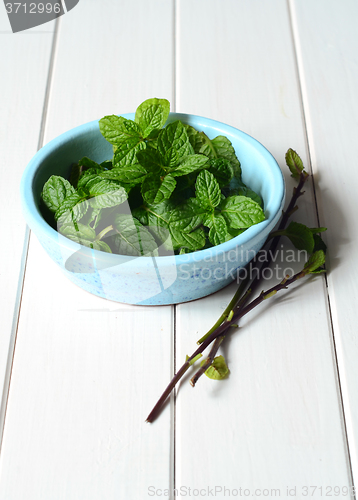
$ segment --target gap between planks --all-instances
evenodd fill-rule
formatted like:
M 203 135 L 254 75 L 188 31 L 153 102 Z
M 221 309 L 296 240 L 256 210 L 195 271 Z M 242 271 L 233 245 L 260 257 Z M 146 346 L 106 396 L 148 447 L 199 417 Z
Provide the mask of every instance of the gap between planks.
M 18 281 L 18 289 L 14 309 L 14 314 L 10 337 L 6 368 L 0 408 L 0 454 L 1 454 L 4 432 L 8 399 L 10 388 L 13 363 L 15 352 L 17 335 L 21 308 L 22 298 L 25 280 L 27 263 L 31 232 L 28 226 L 26 226 L 21 263 Z M 55 25 L 49 62 L 49 66 L 46 85 L 40 128 L 37 150 L 42 149 L 47 118 L 48 106 L 54 68 L 54 64 L 57 47 L 60 18 L 55 19 Z
M 313 135 L 310 123 L 309 110 L 309 105 L 307 95 L 305 91 L 305 78 L 303 66 L 299 56 L 300 52 L 300 41 L 297 26 L 295 22 L 295 9 L 293 4 L 293 0 L 286 0 L 291 34 L 294 60 L 296 71 L 301 107 L 308 161 L 308 166 L 311 176 L 311 182 L 313 190 L 313 195 L 318 226 L 320 228 L 320 220 L 318 206 L 316 189 L 312 166 L 312 156 L 311 151 L 314 151 L 314 146 Z M 334 360 L 336 374 L 336 378 L 342 417 L 342 425 L 345 439 L 347 459 L 351 485 L 354 487 L 353 473 L 347 426 L 342 389 L 340 372 L 339 368 L 337 351 L 332 314 L 332 310 L 327 275 L 324 276 L 326 287 L 325 286 L 326 302 L 329 316 L 332 347 L 333 349 L 332 356 Z M 356 499 L 356 495 L 354 495 L 353 499 Z

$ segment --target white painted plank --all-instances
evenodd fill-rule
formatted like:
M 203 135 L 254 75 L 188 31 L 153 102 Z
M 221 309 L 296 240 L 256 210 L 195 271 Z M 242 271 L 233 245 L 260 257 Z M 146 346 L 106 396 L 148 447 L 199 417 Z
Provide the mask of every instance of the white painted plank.
M 355 259 L 358 240 L 358 224 L 356 216 L 358 203 L 356 191 L 358 180 L 354 159 L 358 151 L 357 139 L 358 129 L 357 121 L 358 107 L 357 87 L 358 83 L 358 39 L 356 27 L 358 14 L 357 2 L 346 0 L 340 2 L 316 0 L 309 5 L 304 2 L 291 2 L 291 7 L 298 53 L 299 69 L 301 74 L 305 114 L 308 126 L 308 136 L 312 157 L 312 166 L 317 178 L 317 195 L 321 223 L 330 227 L 327 236 L 329 248 L 329 270 L 328 281 L 343 397 L 354 479 L 358 484 L 358 367 L 357 363 L 358 353 L 356 310 L 354 303 L 357 292 L 357 281 L 358 273 Z
M 2 285 L 0 289 L 1 318 L 0 341 L 0 396 L 1 400 L 0 421 L 0 437 L 1 435 L 5 409 L 10 365 L 7 369 L 9 348 L 11 352 L 15 339 L 17 319 L 23 276 L 23 268 L 26 255 L 28 236 L 20 205 L 19 185 L 22 173 L 29 160 L 36 152 L 39 142 L 41 122 L 45 97 L 54 26 L 53 22 L 23 33 L 13 34 L 4 7 L 0 8 L 0 51 L 1 55 L 0 104 L 0 150 L 2 161 L 2 167 L 0 171 L 0 229 L 2 236 L 0 250 L 1 269 L 0 276 Z
M 256 489 L 278 489 L 281 497 L 288 498 L 286 487 L 297 488 L 296 497 L 304 498 L 304 486 L 350 485 L 350 474 L 330 326 L 329 312 L 327 307 L 324 278 L 319 277 L 287 294 L 273 299 L 242 321 L 243 329 L 231 337 L 222 350 L 227 357 L 231 373 L 228 381 L 214 382 L 204 377 L 193 390 L 187 382 L 181 385 L 176 405 L 176 467 L 176 487 L 204 488 L 218 486 L 232 491 L 247 488 L 251 497 Z M 284 164 L 284 155 L 289 146 L 296 149 L 307 164 L 305 135 L 287 5 L 283 0 L 265 1 L 191 1 L 181 0 L 178 5 L 178 29 L 180 45 L 177 55 L 178 111 L 199 114 L 225 122 L 249 133 L 259 140 L 271 151 L 285 171 L 290 194 L 292 185 Z M 234 285 L 208 298 L 179 306 L 177 329 L 177 370 L 187 355 L 195 350 L 195 342 L 215 321 L 235 291 Z M 314 198 L 309 186 L 297 217 L 316 225 Z M 223 488 L 215 498 L 226 498 Z M 284 251 L 291 248 L 285 243 Z
M 159 484 L 164 488 L 170 488 L 172 477 L 172 442 L 171 407 L 167 406 L 159 424 L 150 426 L 144 422 L 158 391 L 158 381 L 170 378 L 173 365 L 173 319 L 171 307 L 133 307 L 109 302 L 88 294 L 68 281 L 48 258 L 32 234 L 25 282 L 0 466 L 0 500 L 87 499 L 145 498 L 151 484 Z M 93 1 L 80 3 L 61 20 L 45 137 L 46 141 L 72 127 L 107 114 L 132 111 L 143 99 L 154 96 L 171 98 L 173 86 L 172 75 L 172 2 L 159 0 L 148 3 L 143 0 L 129 2 Z

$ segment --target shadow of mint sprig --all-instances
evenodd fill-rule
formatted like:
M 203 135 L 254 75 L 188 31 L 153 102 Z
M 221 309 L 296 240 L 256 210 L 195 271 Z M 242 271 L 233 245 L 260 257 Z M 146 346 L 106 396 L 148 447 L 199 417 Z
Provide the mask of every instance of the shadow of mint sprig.
M 136 255 L 139 248 L 143 250 L 139 255 L 148 255 L 142 244 L 142 237 L 148 231 L 157 243 L 157 248 L 181 254 L 192 252 L 226 242 L 265 218 L 261 197 L 242 182 L 240 162 L 228 137 L 220 136 L 211 139 L 203 132 L 178 120 L 167 123 L 171 104 L 165 99 L 152 98 L 145 101 L 137 109 L 133 120 L 115 115 L 107 115 L 99 121 L 99 130 L 113 148 L 113 158 L 99 164 L 90 158 L 84 157 L 72 166 L 69 181 L 59 176 L 53 176 L 45 183 L 42 193 L 42 199 L 60 233 L 78 243 L 103 251 Z M 123 232 L 122 227 L 115 215 L 126 215 L 127 230 Z M 127 237 L 129 226 L 132 231 L 129 243 Z
M 262 303 L 293 284 L 302 278 L 324 272 L 326 246 L 318 235 L 327 228 L 309 228 L 303 224 L 291 222 L 286 229 L 289 218 L 298 209 L 297 200 L 304 194 L 303 187 L 309 176 L 305 170 L 301 159 L 295 151 L 288 149 L 286 156 L 286 162 L 293 177 L 299 181 L 297 187 L 293 188 L 293 193 L 287 209 L 283 213 L 278 229 L 270 235 L 269 249 L 265 253 L 265 258 L 249 262 L 250 271 L 245 279 L 241 281 L 237 291 L 223 313 L 209 331 L 197 342 L 199 346 L 191 356 L 187 356 L 185 362 L 173 378 L 148 416 L 146 421 L 152 423 L 158 416 L 167 398 L 177 383 L 191 366 L 201 357 L 203 352 L 209 345 L 213 344 L 207 358 L 201 362 L 201 366 L 190 380 L 191 386 L 195 386 L 200 377 L 204 374 L 216 380 L 221 380 L 227 377 L 229 370 L 223 356 L 215 356 L 226 335 L 232 332 L 232 327 L 237 327 L 240 319 Z M 250 302 L 249 301 L 258 287 L 265 271 L 269 266 L 276 253 L 278 244 L 281 236 L 288 236 L 297 249 L 305 249 L 310 255 L 302 269 L 291 277 L 287 275 L 284 279 L 268 290 L 261 291 L 257 297 Z M 255 266 L 258 272 L 252 273 Z M 252 280 L 249 276 L 255 276 Z

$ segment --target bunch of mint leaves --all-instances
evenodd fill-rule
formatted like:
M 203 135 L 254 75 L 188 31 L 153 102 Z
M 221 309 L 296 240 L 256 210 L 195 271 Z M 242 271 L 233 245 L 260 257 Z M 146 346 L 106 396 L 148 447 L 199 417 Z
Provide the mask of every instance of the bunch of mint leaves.
M 113 158 L 99 164 L 86 157 L 73 165 L 69 179 L 54 175 L 45 183 L 41 196 L 52 223 L 63 235 L 76 242 L 94 249 L 123 255 L 138 256 L 160 255 L 173 251 L 177 254 L 188 253 L 223 243 L 242 233 L 246 228 L 265 220 L 262 198 L 242 182 L 240 164 L 230 140 L 223 135 L 211 139 L 204 133 L 178 120 L 166 125 L 170 110 L 170 103 L 165 99 L 152 98 L 145 101 L 137 108 L 134 121 L 117 115 L 106 116 L 99 121 L 99 128 L 105 139 L 113 145 Z

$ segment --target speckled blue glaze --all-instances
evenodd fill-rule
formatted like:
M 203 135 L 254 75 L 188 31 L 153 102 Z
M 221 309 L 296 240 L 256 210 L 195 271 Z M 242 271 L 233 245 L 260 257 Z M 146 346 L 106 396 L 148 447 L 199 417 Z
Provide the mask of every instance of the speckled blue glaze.
M 71 281 L 87 291 L 109 300 L 131 304 L 160 305 L 180 303 L 200 298 L 217 291 L 236 279 L 237 271 L 248 263 L 262 246 L 280 217 L 285 197 L 285 187 L 281 170 L 272 155 L 256 140 L 231 126 L 199 116 L 171 113 L 168 122 L 179 119 L 203 131 L 211 138 L 224 134 L 231 140 L 241 164 L 243 181 L 263 197 L 266 220 L 250 228 L 232 240 L 212 248 L 180 256 L 142 257 L 137 258 L 106 253 L 84 247 L 62 236 L 45 221 L 39 209 L 40 195 L 43 185 L 51 175 L 61 175 L 68 178 L 71 164 L 86 156 L 99 163 L 112 157 L 112 147 L 101 135 L 97 121 L 90 122 L 66 132 L 43 147 L 33 158 L 25 169 L 20 186 L 23 210 L 26 221 L 48 254 L 61 268 Z M 122 115 L 134 120 L 134 114 Z

